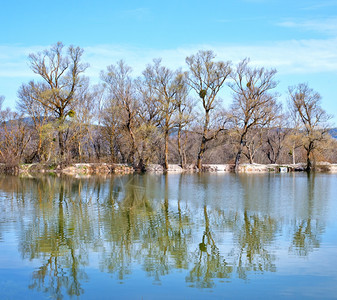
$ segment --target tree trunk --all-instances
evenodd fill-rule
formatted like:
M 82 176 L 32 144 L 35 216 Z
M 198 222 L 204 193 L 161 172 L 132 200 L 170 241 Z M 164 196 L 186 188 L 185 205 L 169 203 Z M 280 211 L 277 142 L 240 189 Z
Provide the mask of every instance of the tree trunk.
M 197 167 L 199 170 L 200 171 L 202 167 L 202 161 L 204 153 L 205 153 L 206 147 L 207 138 L 206 137 L 208 132 L 209 118 L 209 112 L 210 111 L 206 110 L 205 115 L 205 121 L 202 138 L 198 154 L 197 159 Z
M 31 160 L 32 160 L 36 157 L 39 162 L 41 162 L 42 157 L 41 153 L 42 145 L 42 136 L 41 129 L 39 129 L 38 136 L 38 143 L 36 151 L 34 155 L 33 155 Z
M 182 148 L 182 153 L 183 157 L 182 155 L 183 166 L 186 167 L 187 162 L 186 151 L 186 146 L 188 138 L 188 136 L 186 133 L 185 135 Z
M 269 139 L 271 138 L 267 138 L 267 143 L 269 146 L 269 150 L 268 148 L 266 155 L 267 153 L 267 158 L 268 158 L 270 163 L 273 164 L 274 164 L 276 160 L 275 158 L 275 154 L 273 145 L 271 140 Z
M 93 140 L 93 146 L 95 154 L 96 159 L 99 161 L 100 161 L 101 155 L 101 149 L 100 142 L 96 139 L 97 140 Z M 110 147 L 110 152 L 111 150 L 111 145 Z M 90 155 L 90 150 L 89 153 Z
M 243 147 L 241 143 L 240 146 L 238 153 L 237 151 L 237 153 L 235 161 L 235 172 L 237 173 L 239 171 L 240 157 L 241 159 L 242 149 Z
M 112 133 L 109 132 L 108 139 L 109 139 L 109 143 L 110 157 L 110 162 L 113 163 L 115 162 L 115 150 L 114 145 L 115 147 L 115 141 L 114 141 Z
M 130 120 L 127 125 L 127 128 L 129 132 L 131 139 L 131 144 L 132 142 L 131 148 L 132 146 L 130 157 L 131 155 L 132 166 L 135 167 L 136 167 L 136 151 L 137 153 L 135 137 L 133 132 L 131 128 L 131 125 Z
M 255 155 L 254 150 L 251 150 L 251 147 L 247 147 L 248 151 L 249 159 L 249 163 L 252 164 L 254 163 L 253 159 L 254 161 L 254 153 Z
M 306 171 L 310 172 L 312 168 L 312 164 L 310 158 L 310 153 L 307 152 L 307 158 Z
M 179 125 L 178 130 L 178 137 L 177 141 L 178 147 L 179 159 L 179 163 L 182 168 L 184 168 L 184 163 L 183 152 L 181 142 L 181 125 Z
M 238 150 L 235 161 L 235 172 L 238 173 L 239 169 L 239 167 L 241 156 L 243 150 L 244 144 L 243 137 L 241 137 L 240 142 L 239 150 Z
M 58 135 L 59 143 L 60 157 L 62 161 L 64 157 L 64 152 L 65 148 L 64 146 L 64 142 L 63 129 L 62 131 L 59 127 Z
M 169 134 L 168 130 L 165 130 L 165 142 L 164 159 L 164 169 L 167 170 L 168 170 L 169 165 L 168 162 L 168 150 L 169 138 Z
M 41 162 L 42 158 L 41 152 L 42 146 L 42 141 L 41 134 L 39 131 L 39 136 L 37 148 L 36 149 L 30 157 L 29 160 L 29 162 L 33 162 L 35 158 L 39 162 Z
M 306 148 L 307 152 L 306 154 L 307 158 L 306 171 L 310 172 L 312 169 L 312 163 L 310 158 L 313 148 L 313 143 L 314 142 L 310 141 L 307 150 Z
M 80 138 L 79 137 L 78 144 L 78 149 L 79 161 L 81 164 L 82 160 L 82 150 Z
M 197 167 L 199 170 L 200 171 L 202 167 L 202 159 L 205 151 L 206 145 L 206 139 L 204 135 L 202 138 L 202 139 L 200 147 L 198 154 L 197 161 Z
M 143 172 L 147 171 L 146 170 L 146 167 L 148 163 L 148 158 L 146 154 L 147 149 L 147 145 L 145 141 L 143 139 L 142 144 L 141 148 L 142 150 L 143 151 L 139 151 L 139 160 L 138 169 Z

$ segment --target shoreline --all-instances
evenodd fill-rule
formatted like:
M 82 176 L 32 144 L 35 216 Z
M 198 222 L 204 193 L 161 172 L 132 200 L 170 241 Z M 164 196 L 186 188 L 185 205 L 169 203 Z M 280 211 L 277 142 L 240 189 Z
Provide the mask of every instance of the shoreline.
M 96 163 L 77 163 L 71 164 L 63 168 L 59 165 L 36 164 L 24 164 L 17 167 L 11 172 L 6 171 L 6 166 L 3 164 L 0 165 L 0 174 L 8 174 L 12 173 L 17 175 L 24 174 L 53 174 L 76 175 L 99 175 L 120 174 L 120 175 L 137 173 L 139 171 L 126 164 Z M 193 165 L 187 165 L 183 168 L 177 164 L 169 164 L 168 170 L 164 170 L 163 166 L 158 164 L 151 164 L 146 167 L 145 173 L 156 173 L 160 174 L 167 173 L 196 173 L 200 172 L 209 173 L 234 173 L 234 164 L 204 164 L 201 170 L 199 170 Z M 277 173 L 300 172 L 305 172 L 305 164 L 246 164 L 240 164 L 239 173 Z M 314 172 L 320 172 L 337 173 L 337 164 L 332 164 L 325 162 L 321 162 L 316 164 Z

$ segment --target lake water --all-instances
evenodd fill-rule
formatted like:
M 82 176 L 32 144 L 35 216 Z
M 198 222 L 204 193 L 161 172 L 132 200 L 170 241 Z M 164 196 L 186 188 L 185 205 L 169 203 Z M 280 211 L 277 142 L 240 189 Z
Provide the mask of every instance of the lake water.
M 78 179 L 69 177 L 60 178 L 47 176 L 35 178 L 0 177 L 0 299 L 66 299 L 70 298 L 95 299 L 337 299 L 337 175 L 293 173 L 289 174 L 187 174 L 114 176 L 109 178 L 95 177 Z

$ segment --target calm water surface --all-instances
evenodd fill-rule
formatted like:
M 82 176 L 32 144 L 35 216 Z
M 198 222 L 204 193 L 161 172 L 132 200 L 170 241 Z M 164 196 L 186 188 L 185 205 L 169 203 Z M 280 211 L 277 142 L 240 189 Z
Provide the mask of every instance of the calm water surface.
M 255 175 L 213 174 L 188 174 L 116 176 L 107 178 L 93 177 L 86 179 L 47 177 L 32 178 L 0 177 L 0 299 L 64 299 L 71 298 L 92 299 L 328 299 L 337 299 L 337 174 L 275 174 Z

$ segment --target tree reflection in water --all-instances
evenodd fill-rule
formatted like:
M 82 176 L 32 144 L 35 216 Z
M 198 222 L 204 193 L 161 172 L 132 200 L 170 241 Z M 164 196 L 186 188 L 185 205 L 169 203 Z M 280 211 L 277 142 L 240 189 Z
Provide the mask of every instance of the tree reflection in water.
M 230 275 L 233 271 L 233 266 L 229 265 L 228 264 L 223 256 L 221 255 L 219 250 L 213 237 L 213 234 L 211 230 L 209 218 L 206 204 L 203 208 L 204 213 L 205 229 L 203 234 L 202 239 L 197 249 L 194 253 L 194 267 L 190 270 L 189 275 L 186 279 L 187 282 L 194 283 L 196 287 L 203 288 L 210 288 L 214 286 L 213 278 L 217 278 L 219 279 L 226 278 L 230 278 Z
M 39 269 L 33 272 L 30 288 L 36 289 L 47 293 L 53 297 L 60 299 L 64 293 L 73 296 L 78 296 L 82 294 L 83 290 L 81 286 L 81 281 L 86 280 L 87 276 L 81 266 L 88 264 L 87 255 L 88 248 L 86 237 L 91 238 L 91 222 L 89 207 L 81 202 L 74 198 L 71 189 L 78 187 L 77 192 L 79 196 L 82 195 L 77 184 L 69 184 L 56 178 L 47 178 L 43 178 L 34 184 L 29 200 L 35 206 L 31 217 L 31 221 L 27 224 L 23 219 L 21 232 L 22 236 L 20 248 L 23 258 L 36 259 L 40 259 L 45 262 Z
M 79 296 L 84 293 L 83 283 L 89 280 L 85 266 L 91 266 L 90 257 L 97 253 L 100 270 L 117 277 L 118 281 L 125 281 L 136 266 L 141 266 L 145 273 L 153 279 L 155 284 L 160 284 L 162 277 L 176 270 L 186 270 L 186 281 L 189 285 L 201 288 L 211 288 L 216 284 L 214 280 L 228 279 L 236 276 L 248 280 L 250 272 L 272 272 L 276 270 L 276 257 L 272 249 L 273 244 L 284 225 L 284 219 L 268 211 L 271 199 L 259 199 L 260 193 L 254 194 L 253 189 L 260 182 L 252 177 L 238 177 L 234 188 L 244 191 L 243 195 L 232 195 L 232 191 L 217 194 L 220 202 L 215 202 L 214 195 L 215 183 L 210 175 L 183 175 L 136 175 L 111 177 L 107 179 L 96 177 L 84 179 L 48 177 L 34 178 L 0 177 L 0 190 L 8 195 L 10 206 L 1 200 L 0 207 L 6 207 L 6 220 L 15 219 L 19 226 L 20 238 L 19 249 L 24 259 L 37 260 L 42 264 L 32 275 L 30 288 L 45 292 L 52 297 L 60 299 L 65 295 L 72 296 Z M 307 255 L 314 248 L 319 247 L 319 238 L 324 229 L 318 218 L 314 219 L 317 197 L 314 197 L 314 178 L 308 178 L 307 194 L 300 199 L 306 206 L 305 218 L 294 218 L 294 229 L 290 249 L 300 255 Z M 184 193 L 192 181 L 203 191 L 197 197 Z M 228 202 L 241 203 L 235 210 L 229 208 Z M 232 241 L 223 242 L 224 235 Z
M 302 192 L 303 197 L 307 200 L 303 208 L 303 218 L 295 220 L 293 225 L 294 231 L 291 247 L 290 245 L 290 251 L 300 256 L 306 256 L 316 248 L 316 249 L 320 247 L 320 236 L 324 233 L 325 225 L 320 219 L 314 219 L 313 217 L 315 213 L 315 207 L 317 204 L 317 199 L 320 199 L 322 197 L 317 197 L 317 192 L 323 194 L 322 191 L 315 191 L 315 173 L 307 173 L 307 187 L 304 191 L 303 189 Z

